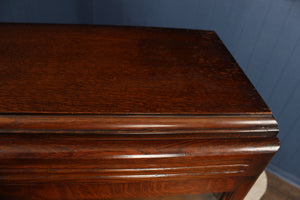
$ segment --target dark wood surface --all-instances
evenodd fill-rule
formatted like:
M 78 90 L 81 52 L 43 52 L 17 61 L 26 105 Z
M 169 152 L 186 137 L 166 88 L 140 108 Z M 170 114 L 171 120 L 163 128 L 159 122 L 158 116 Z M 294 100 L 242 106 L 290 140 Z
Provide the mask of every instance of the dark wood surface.
M 216 198 L 211 194 L 199 194 L 197 195 L 179 195 L 175 196 L 161 197 L 154 197 L 138 198 L 132 198 L 129 200 L 216 200 Z M 115 200 L 122 200 L 120 199 L 112 199 Z
M 1 24 L 0 32 L 0 113 L 95 113 L 122 114 L 135 113 L 172 114 L 261 113 L 270 114 L 270 111 L 215 33 L 211 31 L 180 30 L 149 28 L 145 29 L 141 28 L 65 25 L 25 25 Z
M 98 139 L 116 139 L 128 140 L 136 138 L 143 139 L 171 139 L 169 138 L 186 139 L 243 138 L 273 137 L 278 133 L 277 123 L 271 115 L 207 115 L 199 115 L 195 116 L 189 115 L 102 115 L 50 115 L 11 114 L 7 115 L 0 115 L 0 133 L 3 135 L 13 133 L 26 133 L 26 137 L 34 136 L 35 137 L 43 137 L 47 132 L 55 135 L 59 135 L 60 138 L 67 137 L 71 134 L 81 137 L 86 137 Z M 13 136 L 18 137 L 18 134 Z
M 121 27 L 65 25 L 35 25 L 1 24 L 0 30 L 0 199 L 35 199 L 54 200 L 104 199 L 161 196 L 207 193 L 219 193 L 220 200 L 241 200 L 280 146 L 276 135 L 278 131 L 277 124 L 268 108 L 214 32 L 208 31 Z
M 300 189 L 281 179 L 275 175 L 266 171 L 267 177 L 267 188 L 265 193 L 261 199 L 260 200 L 299 200 L 300 194 Z M 182 195 L 178 196 L 158 197 L 137 198 L 133 198 L 129 200 L 216 200 L 216 199 L 213 195 L 209 194 L 200 194 L 196 195 Z M 116 200 L 122 200 L 120 199 L 113 199 Z M 258 200 L 260 199 L 252 199 L 254 200 Z

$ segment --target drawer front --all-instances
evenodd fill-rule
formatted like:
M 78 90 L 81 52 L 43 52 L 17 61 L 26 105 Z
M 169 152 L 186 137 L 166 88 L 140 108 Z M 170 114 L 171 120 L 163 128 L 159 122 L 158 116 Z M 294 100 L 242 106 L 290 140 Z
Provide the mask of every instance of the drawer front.
M 239 185 L 242 177 L 255 177 L 262 171 L 278 148 L 279 144 L 276 138 L 225 139 L 175 140 L 113 140 L 68 138 L 47 136 L 43 139 L 24 139 L 3 138 L 0 142 L 1 149 L 0 154 L 0 172 L 1 180 L 0 196 L 11 195 L 18 195 L 7 191 L 18 189 L 23 196 L 29 195 L 31 199 L 34 197 L 46 199 L 56 199 L 51 195 L 45 195 L 50 191 L 56 191 L 58 196 L 63 195 L 65 199 L 82 199 L 79 191 L 88 191 L 92 196 L 88 195 L 84 198 L 93 199 L 93 194 L 96 199 L 108 196 L 117 198 L 126 196 L 130 197 L 139 196 L 147 196 L 173 194 L 189 194 L 205 192 L 212 192 L 231 191 Z M 102 191 L 110 191 L 104 195 Z

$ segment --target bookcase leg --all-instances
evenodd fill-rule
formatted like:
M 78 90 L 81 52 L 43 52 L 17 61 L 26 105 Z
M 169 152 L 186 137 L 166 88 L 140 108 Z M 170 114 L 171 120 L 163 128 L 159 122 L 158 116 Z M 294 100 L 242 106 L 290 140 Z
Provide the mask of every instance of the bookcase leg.
M 245 196 L 246 196 L 248 192 L 251 188 L 252 186 L 255 182 L 257 177 L 251 177 L 244 181 L 235 191 L 231 192 L 225 192 L 217 195 L 218 199 L 219 200 L 243 200 Z

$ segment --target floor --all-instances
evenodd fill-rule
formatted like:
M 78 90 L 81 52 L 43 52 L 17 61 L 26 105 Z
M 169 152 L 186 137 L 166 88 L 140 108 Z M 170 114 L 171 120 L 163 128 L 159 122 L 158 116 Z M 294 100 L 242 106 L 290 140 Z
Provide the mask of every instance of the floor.
M 300 200 L 300 189 L 288 183 L 283 180 L 272 174 L 267 172 L 267 176 L 268 182 L 267 190 L 263 197 L 259 200 Z M 130 199 L 133 200 L 215 200 L 215 199 L 212 194 L 204 194 L 200 195 L 188 195 L 182 196 L 162 197 L 140 198 Z
M 274 175 L 270 173 L 267 173 L 268 183 L 267 190 L 263 197 L 262 196 L 261 200 L 300 200 L 300 189 L 288 183 Z

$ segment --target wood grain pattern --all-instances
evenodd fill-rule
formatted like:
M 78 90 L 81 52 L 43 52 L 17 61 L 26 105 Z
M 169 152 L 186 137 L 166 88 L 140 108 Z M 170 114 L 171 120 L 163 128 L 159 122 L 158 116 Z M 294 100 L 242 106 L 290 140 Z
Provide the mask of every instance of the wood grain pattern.
M 0 113 L 67 113 L 146 114 L 171 114 L 184 113 L 188 114 L 225 113 L 271 113 L 254 88 L 215 33 L 210 31 L 176 30 L 168 29 L 91 26 L 59 25 L 27 25 L 1 24 L 0 32 Z
M 209 191 L 215 191 L 220 192 L 225 190 L 229 191 L 237 187 L 240 182 L 238 177 L 232 177 L 234 178 L 198 179 L 193 179 L 173 181 L 145 181 L 121 183 L 109 183 L 81 184 L 40 184 L 13 185 L 15 186 L 5 185 L 0 187 L 1 197 L 8 199 L 13 199 L 36 200 L 43 199 L 47 200 L 66 199 L 72 199 L 89 200 L 110 199 L 115 198 L 122 199 L 138 197 L 146 197 L 164 196 L 183 194 L 192 194 L 205 193 Z
M 181 115 L 30 115 L 0 115 L 0 131 L 2 135 L 12 133 L 27 133 L 26 135 L 34 134 L 37 137 L 43 137 L 44 133 L 55 133 L 59 134 L 61 138 L 69 135 L 64 133 L 75 134 L 81 137 L 88 136 L 89 138 L 93 135 L 98 139 L 108 139 L 117 137 L 121 139 L 146 138 L 150 139 L 161 138 L 169 138 L 175 136 L 177 139 L 182 138 L 188 139 L 195 138 L 230 138 L 253 137 L 271 137 L 276 135 L 278 131 L 277 123 L 271 115 Z
M 110 24 L 185 28 L 215 30 L 251 81 L 272 110 L 280 125 L 281 131 L 279 135 L 281 142 L 281 148 L 268 167 L 273 172 L 300 186 L 300 161 L 298 157 L 300 150 L 298 143 L 300 136 L 298 132 L 300 125 L 299 113 L 300 107 L 299 101 L 300 97 L 299 79 L 300 69 L 299 50 L 300 45 L 299 41 L 300 29 L 299 23 L 300 19 L 299 11 L 300 1 L 292 1 L 282 0 L 274 1 L 270 0 L 262 1 L 244 0 L 246 1 L 224 0 L 213 1 L 209 0 L 194 0 L 184 1 L 180 0 L 148 1 L 133 0 L 103 1 L 92 0 L 88 1 L 75 0 L 62 2 L 58 0 L 47 1 L 40 4 L 38 0 L 28 0 L 28 4 L 2 0 L 0 21 L 5 22 L 57 23 L 85 24 Z
M 241 200 L 279 147 L 277 124 L 270 111 L 214 32 L 206 31 L 124 27 L 59 25 L 33 25 L 1 24 L 0 29 L 0 188 L 0 198 L 5 199 L 65 199 L 69 200 L 88 199 L 105 199 L 205 193 L 222 193 L 220 199 Z
M 221 195 L 219 199 L 222 200 L 240 200 L 244 198 L 245 197 L 257 178 L 258 177 L 247 177 L 238 187 L 234 192 L 226 192 Z
M 105 141 L 77 140 L 73 141 L 69 140 L 65 141 L 51 140 L 50 138 L 25 140 L 13 139 L 6 140 L 1 138 L 0 145 L 2 150 L 0 156 L 1 163 L 0 166 L 0 182 L 4 181 L 9 183 L 18 182 L 95 182 L 111 182 L 123 180 L 145 180 L 154 178 L 157 179 L 162 178 L 176 180 L 197 177 L 220 177 L 237 175 L 248 176 L 257 174 L 259 160 L 255 157 L 259 154 L 260 158 L 269 159 L 272 154 L 278 150 L 278 140 L 272 138 L 268 139 L 256 139 L 251 140 L 247 139 L 199 140 L 157 140 L 145 141 L 141 140 L 125 141 Z

